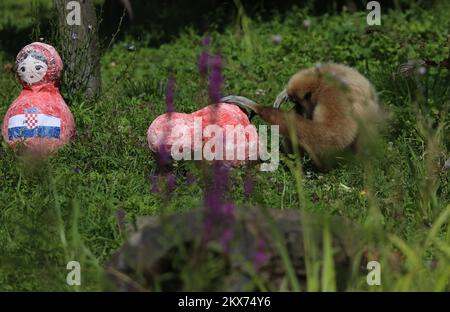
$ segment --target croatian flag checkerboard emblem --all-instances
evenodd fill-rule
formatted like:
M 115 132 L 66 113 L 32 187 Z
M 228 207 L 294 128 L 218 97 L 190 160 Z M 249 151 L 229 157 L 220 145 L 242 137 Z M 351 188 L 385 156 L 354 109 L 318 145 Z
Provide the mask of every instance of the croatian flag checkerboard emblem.
M 37 113 L 29 112 L 27 113 L 25 113 L 25 124 L 26 124 L 28 129 L 31 130 L 35 128 L 36 128 L 37 124 Z
M 40 113 L 37 108 L 32 108 L 28 109 L 25 109 L 23 114 L 15 115 L 9 118 L 8 133 L 8 137 L 10 141 L 26 138 L 53 138 L 58 139 L 60 138 L 61 122 L 60 118 Z

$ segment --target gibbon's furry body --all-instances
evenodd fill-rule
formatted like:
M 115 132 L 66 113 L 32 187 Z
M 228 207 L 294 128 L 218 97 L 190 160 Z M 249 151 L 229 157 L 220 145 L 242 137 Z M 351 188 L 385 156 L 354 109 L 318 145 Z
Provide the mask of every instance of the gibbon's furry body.
M 356 151 L 364 138 L 371 138 L 376 132 L 376 125 L 380 119 L 380 110 L 375 90 L 369 81 L 356 70 L 344 65 L 334 64 L 327 64 L 301 70 L 290 79 L 285 90 L 279 94 L 273 108 L 261 106 L 246 98 L 238 96 L 227 96 L 221 101 L 234 103 L 250 109 L 268 123 L 280 126 L 280 133 L 284 136 L 297 141 L 294 145 L 298 143 L 301 149 L 307 152 L 320 170 L 328 170 L 342 153 L 349 150 Z M 278 109 L 282 102 L 289 100 L 296 104 L 291 111 L 283 111 Z

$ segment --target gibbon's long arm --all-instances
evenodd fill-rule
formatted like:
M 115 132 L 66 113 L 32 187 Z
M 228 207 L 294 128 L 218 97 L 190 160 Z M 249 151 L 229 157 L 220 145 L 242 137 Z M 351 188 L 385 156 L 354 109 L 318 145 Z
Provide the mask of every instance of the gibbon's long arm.
M 356 137 L 357 127 L 354 121 L 344 115 L 338 103 L 330 109 L 324 106 L 318 105 L 317 109 L 320 116 L 321 121 L 310 120 L 292 111 L 283 111 L 275 108 L 262 106 L 247 98 L 240 96 L 228 96 L 220 100 L 226 102 L 233 103 L 253 111 L 265 121 L 273 125 L 279 125 L 280 132 L 283 136 L 290 137 L 290 125 L 293 124 L 298 143 L 303 148 L 314 158 L 323 154 L 344 149 L 352 143 Z
M 231 96 L 227 96 L 220 99 L 220 102 L 230 103 L 235 104 L 241 107 L 246 109 L 250 109 L 252 111 L 257 112 L 259 109 L 260 105 L 253 101 L 245 97 L 241 96 L 229 95 Z
M 245 97 L 241 96 L 237 96 L 231 95 L 221 99 L 220 102 L 231 103 L 235 104 L 243 108 L 250 110 L 261 117 L 265 121 L 273 125 L 279 125 L 281 134 L 286 136 L 289 134 L 289 130 L 287 120 L 289 120 L 296 117 L 296 114 L 278 110 L 273 108 L 263 106 Z

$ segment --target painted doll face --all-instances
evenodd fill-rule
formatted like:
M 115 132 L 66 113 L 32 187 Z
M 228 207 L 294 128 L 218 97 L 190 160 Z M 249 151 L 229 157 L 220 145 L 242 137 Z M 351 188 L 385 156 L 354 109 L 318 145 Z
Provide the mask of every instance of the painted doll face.
M 44 77 L 47 71 L 48 67 L 46 63 L 36 58 L 35 59 L 32 55 L 28 55 L 19 65 L 18 63 L 17 72 L 21 80 L 25 82 L 30 85 L 37 82 L 41 81 Z

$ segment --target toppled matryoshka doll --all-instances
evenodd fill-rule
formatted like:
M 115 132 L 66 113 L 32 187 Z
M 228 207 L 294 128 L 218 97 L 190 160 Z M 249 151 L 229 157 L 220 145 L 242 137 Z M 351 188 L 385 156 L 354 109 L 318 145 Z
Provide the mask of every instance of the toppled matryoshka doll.
M 13 149 L 21 145 L 28 152 L 34 154 L 45 155 L 61 147 L 69 141 L 75 134 L 74 117 L 59 91 L 59 86 L 63 64 L 59 55 L 53 47 L 43 43 L 35 42 L 24 47 L 17 56 L 15 68 L 23 89 L 18 97 L 11 105 L 7 111 L 2 124 L 2 134 L 4 139 Z
M 212 104 L 190 114 L 173 112 L 166 113 L 157 117 L 151 124 L 147 132 L 147 138 L 150 149 L 155 153 L 159 153 L 163 152 L 170 156 L 175 145 L 182 145 L 184 153 L 184 147 L 188 148 L 187 159 L 194 159 L 193 152 L 201 150 L 203 158 L 208 159 L 223 160 L 224 163 L 235 167 L 258 159 L 258 135 L 256 129 L 250 122 L 248 117 L 237 105 L 225 103 Z M 180 148 L 175 147 L 175 151 L 180 151 Z M 215 148 L 204 148 L 212 145 Z M 207 156 L 210 150 L 215 150 Z M 216 141 L 221 137 L 223 141 Z

